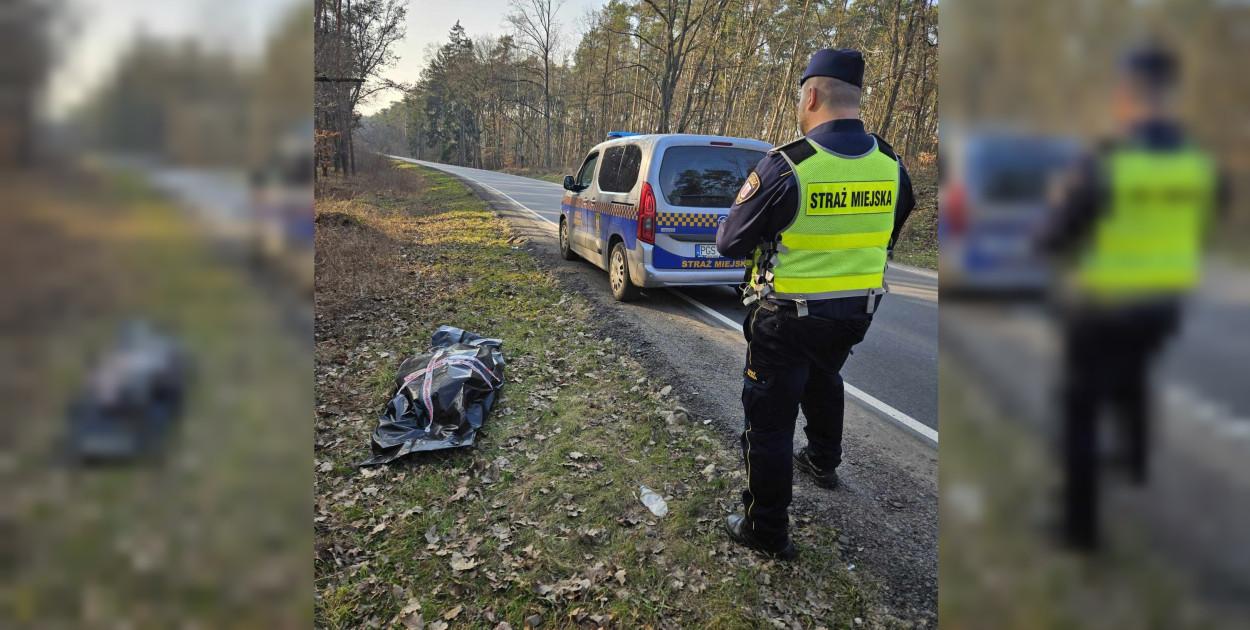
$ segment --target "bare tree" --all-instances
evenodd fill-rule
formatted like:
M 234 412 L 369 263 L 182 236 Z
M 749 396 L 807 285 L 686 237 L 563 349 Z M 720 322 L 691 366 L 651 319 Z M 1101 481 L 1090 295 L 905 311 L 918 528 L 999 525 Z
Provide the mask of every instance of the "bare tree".
M 337 133 L 338 142 L 335 153 L 335 167 L 345 172 L 354 172 L 353 133 L 358 122 L 357 107 L 377 92 L 397 86 L 382 77 L 382 72 L 400 60 L 393 46 L 404 38 L 408 0 L 318 0 L 313 23 L 317 27 L 314 54 L 314 70 L 316 74 L 355 80 L 319 83 L 315 101 L 317 127 Z
M 544 167 L 551 168 L 551 152 L 552 69 L 554 53 L 559 42 L 561 25 L 556 19 L 556 14 L 563 5 L 563 0 L 510 0 L 509 6 L 514 11 L 508 17 L 509 22 L 517 32 L 519 45 L 535 56 L 541 65 L 540 75 L 543 94 L 544 150 Z

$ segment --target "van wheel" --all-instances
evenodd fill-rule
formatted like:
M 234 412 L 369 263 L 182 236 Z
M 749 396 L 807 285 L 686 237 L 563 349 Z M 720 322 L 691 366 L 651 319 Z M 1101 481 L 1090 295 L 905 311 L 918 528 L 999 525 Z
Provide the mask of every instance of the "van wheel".
M 609 276 L 610 284 L 614 298 L 620 301 L 629 301 L 636 298 L 639 293 L 639 289 L 632 281 L 630 277 L 627 259 L 627 250 L 622 242 L 617 242 L 613 247 L 610 254 L 609 269 Z
M 571 261 L 577 259 L 577 254 L 571 248 L 569 229 L 567 221 L 564 217 L 561 217 L 559 225 L 559 243 L 560 255 L 564 260 Z

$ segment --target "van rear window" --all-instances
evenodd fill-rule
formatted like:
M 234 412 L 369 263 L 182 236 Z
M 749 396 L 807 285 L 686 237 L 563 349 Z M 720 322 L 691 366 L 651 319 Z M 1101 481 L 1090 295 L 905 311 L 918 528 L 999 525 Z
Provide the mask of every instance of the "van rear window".
M 667 203 L 675 206 L 698 207 L 730 207 L 743 183 L 754 168 L 765 155 L 762 151 L 741 148 L 706 146 L 674 146 L 664 152 L 660 172 L 660 188 Z

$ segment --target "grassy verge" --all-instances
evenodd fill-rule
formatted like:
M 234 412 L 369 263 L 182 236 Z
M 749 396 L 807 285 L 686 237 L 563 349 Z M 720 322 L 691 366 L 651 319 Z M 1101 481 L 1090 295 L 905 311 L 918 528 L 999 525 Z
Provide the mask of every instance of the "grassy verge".
M 505 168 L 500 170 L 500 172 L 527 177 L 562 185 L 564 174 L 574 174 L 576 170 L 574 166 L 572 170 L 551 172 L 540 169 L 524 168 Z
M 935 164 L 913 164 L 909 171 L 916 200 L 916 205 L 904 226 L 894 250 L 894 260 L 901 263 L 929 269 L 938 269 L 938 242 L 937 233 L 938 213 L 937 190 L 937 169 Z
M 0 590 L 16 626 L 232 627 L 243 628 L 306 627 L 311 620 L 307 570 L 300 556 L 312 541 L 306 527 L 308 474 L 307 425 L 298 410 L 308 408 L 310 353 L 283 330 L 281 317 L 238 269 L 221 264 L 183 212 L 147 190 L 138 176 L 74 172 L 41 187 L 37 177 L 15 185 L 31 195 L 8 216 L 0 258 L 14 274 L 5 295 L 24 329 L 0 336 L 6 356 L 28 357 L 18 378 L 29 382 L 9 412 L 23 420 L 15 451 L 14 500 L 17 579 Z M 176 436 L 160 461 L 93 469 L 65 466 L 57 457 L 67 398 L 82 386 L 87 358 L 108 347 L 119 323 L 134 316 L 156 321 L 180 336 L 196 369 Z
M 662 383 L 652 382 L 620 344 L 597 337 L 587 302 L 562 291 L 483 203 L 452 177 L 407 164 L 326 185 L 317 204 L 317 226 L 316 614 L 319 625 L 335 628 L 397 623 L 415 627 L 610 627 L 873 627 L 885 624 L 873 605 L 873 589 L 840 561 L 835 542 L 838 532 L 798 516 L 794 533 L 804 555 L 797 564 L 778 564 L 731 545 L 720 531 L 722 516 L 736 506 L 740 457 L 701 422 L 670 412 L 678 406 Z M 507 384 L 475 447 L 416 456 L 375 470 L 355 467 L 368 455 L 369 437 L 401 358 L 425 349 L 431 332 L 444 323 L 505 340 Z M 671 510 L 665 518 L 654 518 L 634 495 L 640 483 L 664 491 Z
M 940 469 L 941 529 L 939 552 L 941 591 L 938 611 L 944 627 L 963 628 L 1091 629 L 1120 628 L 1231 628 L 1240 626 L 1220 620 L 1195 601 L 1195 590 L 1152 554 L 1140 531 L 1119 528 L 1107 537 L 1111 543 L 1102 554 L 1088 558 L 1059 551 L 1044 532 L 1055 515 L 1057 472 L 1050 453 L 1036 437 L 982 396 L 957 363 L 942 357 L 940 411 L 943 422 L 942 464 Z

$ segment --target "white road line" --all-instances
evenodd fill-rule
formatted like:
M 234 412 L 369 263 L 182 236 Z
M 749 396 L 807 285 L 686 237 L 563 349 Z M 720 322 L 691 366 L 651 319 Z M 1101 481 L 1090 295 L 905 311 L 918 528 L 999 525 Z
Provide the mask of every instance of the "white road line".
M 935 443 L 939 441 L 938 432 L 878 399 L 844 381 L 846 391 L 861 402 L 875 409 L 907 429 Z M 726 327 L 732 330 L 741 330 L 742 325 L 719 312 L 671 287 L 670 292 L 704 312 Z
M 908 272 L 925 277 L 935 279 L 939 278 L 939 274 L 937 271 L 913 266 L 901 263 L 890 262 L 887 267 L 903 271 Z
M 554 226 L 556 222 L 541 215 L 505 193 L 484 182 L 474 179 L 475 182 L 489 189 L 511 201 L 519 207 L 541 220 Z M 420 164 L 417 160 L 395 156 L 387 156 L 412 163 Z M 443 171 L 454 175 L 455 173 L 451 171 Z
M 938 432 L 845 381 L 845 391 L 866 405 L 873 408 L 901 426 L 937 444 L 938 440 Z M 740 330 L 740 324 L 717 311 L 671 287 L 670 292 L 707 314 L 731 330 Z M 505 193 L 479 180 L 474 181 L 508 199 L 521 208 L 538 218 L 554 226 L 555 222 L 541 215 Z M 397 158 L 408 162 L 417 163 L 414 159 Z

